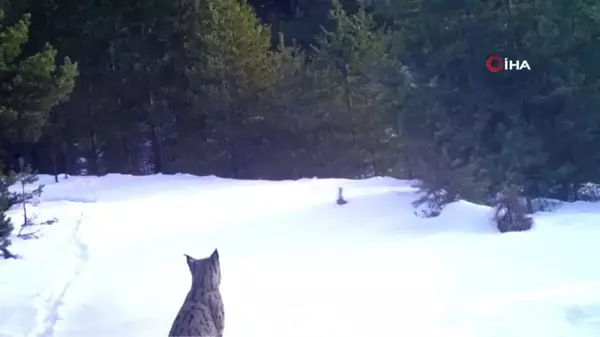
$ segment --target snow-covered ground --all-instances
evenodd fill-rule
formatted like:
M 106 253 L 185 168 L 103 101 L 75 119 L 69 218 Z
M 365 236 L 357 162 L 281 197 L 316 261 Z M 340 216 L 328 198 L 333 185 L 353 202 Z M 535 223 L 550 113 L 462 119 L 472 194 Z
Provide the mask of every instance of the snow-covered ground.
M 223 280 L 221 289 L 226 307 L 225 337 L 400 337 L 567 337 L 600 336 L 600 204 L 574 203 L 535 217 L 536 229 L 525 233 L 498 234 L 494 229 L 489 208 L 463 202 L 452 204 L 436 219 L 415 218 L 411 204 L 415 196 L 409 182 L 380 178 L 357 181 L 322 179 L 277 182 L 259 181 L 239 181 L 184 175 L 138 177 L 111 175 L 102 178 L 76 177 L 55 184 L 50 177 L 41 177 L 47 185 L 40 205 L 34 209 L 40 220 L 56 217 L 60 222 L 44 230 L 42 239 L 15 242 L 12 250 L 24 256 L 21 260 L 0 261 L 0 337 L 96 337 L 117 336 L 138 337 L 167 336 L 172 321 L 189 288 L 190 278 L 183 253 L 202 258 L 218 247 L 221 257 Z M 340 207 L 334 203 L 338 186 L 343 186 L 349 204 Z M 20 213 L 16 210 L 11 213 L 18 222 Z

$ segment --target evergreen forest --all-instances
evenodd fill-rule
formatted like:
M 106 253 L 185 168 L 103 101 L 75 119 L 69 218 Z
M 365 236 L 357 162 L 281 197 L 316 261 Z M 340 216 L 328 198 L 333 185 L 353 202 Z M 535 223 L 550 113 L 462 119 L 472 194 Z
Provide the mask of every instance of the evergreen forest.
M 587 198 L 579 192 L 588 182 L 600 182 L 600 2 L 587 0 L 427 0 L 247 0 L 0 0 L 0 158 L 4 174 L 22 169 L 24 162 L 39 174 L 98 175 L 117 173 L 137 175 L 185 173 L 243 179 L 354 178 L 388 176 L 419 181 L 423 196 L 416 203 L 429 203 L 436 215 L 444 205 L 459 198 L 491 206 L 503 191 L 515 191 L 529 202 L 543 197 L 569 201 Z M 528 62 L 530 69 L 489 72 L 485 61 L 491 56 Z

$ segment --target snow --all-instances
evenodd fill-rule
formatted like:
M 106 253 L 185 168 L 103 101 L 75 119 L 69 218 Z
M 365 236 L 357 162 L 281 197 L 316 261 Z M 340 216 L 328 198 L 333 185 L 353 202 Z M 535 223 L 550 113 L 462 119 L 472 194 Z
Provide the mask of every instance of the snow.
M 60 221 L 44 230 L 41 239 L 14 242 L 13 250 L 24 259 L 0 261 L 0 337 L 46 337 L 165 336 L 189 288 L 190 278 L 183 253 L 202 258 L 219 248 L 223 276 L 222 291 L 226 312 L 225 337 L 362 337 L 366 336 L 457 337 L 571 337 L 600 336 L 600 270 L 596 261 L 600 255 L 600 204 L 590 203 L 565 204 L 553 212 L 536 214 L 534 231 L 499 235 L 491 221 L 492 209 L 462 201 L 449 205 L 438 218 L 424 219 L 414 216 L 411 202 L 416 198 L 410 182 L 378 177 L 364 180 L 306 179 L 295 181 L 241 181 L 185 175 L 133 177 L 119 174 L 102 177 L 75 177 L 55 183 L 51 177 L 43 176 L 40 182 L 46 184 L 41 204 L 34 209 L 40 220 L 56 217 Z M 348 204 L 341 206 L 335 204 L 338 186 L 343 187 Z M 18 222 L 22 213 L 16 209 L 9 214 Z

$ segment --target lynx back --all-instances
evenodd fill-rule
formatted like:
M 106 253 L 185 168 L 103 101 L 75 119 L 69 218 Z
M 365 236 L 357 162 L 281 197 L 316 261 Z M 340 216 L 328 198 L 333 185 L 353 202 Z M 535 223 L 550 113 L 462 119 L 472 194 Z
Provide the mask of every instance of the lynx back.
M 169 337 L 222 337 L 224 326 L 224 309 L 219 288 L 221 280 L 220 264 L 218 251 L 215 249 L 211 256 L 203 259 L 195 259 L 186 255 L 187 263 L 192 276 L 192 284 L 183 304 L 176 317 L 170 330 Z

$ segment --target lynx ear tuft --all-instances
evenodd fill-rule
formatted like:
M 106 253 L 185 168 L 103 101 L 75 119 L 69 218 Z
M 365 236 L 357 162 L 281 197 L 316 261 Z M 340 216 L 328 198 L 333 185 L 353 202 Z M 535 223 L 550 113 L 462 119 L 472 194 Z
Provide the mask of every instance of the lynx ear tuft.
M 186 261 L 190 269 L 191 270 L 193 266 L 195 259 L 190 256 L 186 254 L 183 255 L 186 257 Z
M 219 258 L 219 254 L 217 249 L 215 249 L 211 256 L 210 255 L 211 260 L 218 260 Z

